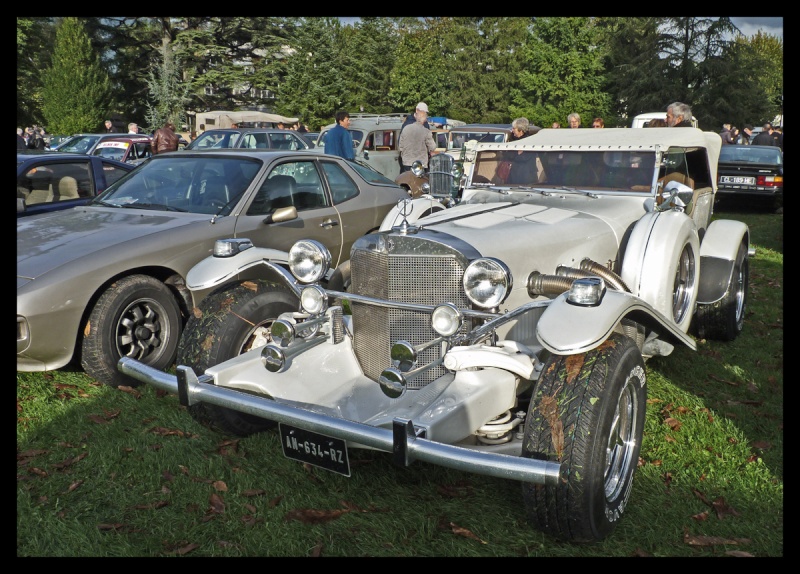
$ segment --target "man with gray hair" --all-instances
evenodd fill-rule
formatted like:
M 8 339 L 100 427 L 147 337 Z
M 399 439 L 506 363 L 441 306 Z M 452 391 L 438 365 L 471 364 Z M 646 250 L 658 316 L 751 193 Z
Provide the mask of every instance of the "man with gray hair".
M 668 127 L 692 127 L 692 112 L 690 106 L 681 102 L 673 102 L 666 107 L 666 121 Z
M 567 121 L 570 128 L 581 128 L 581 119 L 579 113 L 574 112 L 567 115 Z

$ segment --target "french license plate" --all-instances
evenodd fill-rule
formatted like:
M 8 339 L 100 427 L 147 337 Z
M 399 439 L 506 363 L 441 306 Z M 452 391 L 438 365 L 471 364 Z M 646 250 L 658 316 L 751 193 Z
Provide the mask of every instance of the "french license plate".
M 720 183 L 735 184 L 747 184 L 751 185 L 755 184 L 755 177 L 725 176 L 720 176 Z
M 344 440 L 279 423 L 279 430 L 283 453 L 288 458 L 309 464 L 350 477 L 350 470 L 346 444 Z

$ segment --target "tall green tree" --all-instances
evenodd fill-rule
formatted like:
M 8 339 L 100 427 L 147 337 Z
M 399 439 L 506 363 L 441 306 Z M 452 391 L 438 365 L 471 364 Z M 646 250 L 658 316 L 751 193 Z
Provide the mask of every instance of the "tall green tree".
M 735 102 L 731 95 L 737 88 L 730 87 L 729 95 L 720 94 L 720 87 L 731 85 L 731 79 L 738 76 L 735 62 L 727 57 L 734 35 L 739 31 L 727 17 L 713 18 L 701 17 L 664 18 L 659 27 L 658 54 L 667 63 L 666 82 L 673 88 L 673 95 L 663 104 L 662 109 L 672 101 L 681 101 L 690 105 L 702 129 L 719 131 L 724 123 L 728 123 L 735 114 Z
M 41 108 L 43 99 L 41 90 L 44 76 L 43 71 L 50 67 L 50 48 L 54 45 L 55 30 L 53 19 L 44 17 L 27 18 L 17 17 L 16 22 L 17 60 L 17 75 L 16 79 L 17 91 L 17 117 L 18 127 L 25 127 L 33 124 L 44 125 L 51 131 L 44 120 Z
M 313 128 L 322 126 L 332 122 L 337 110 L 344 109 L 354 113 L 352 98 L 348 93 L 347 74 L 352 65 L 341 38 L 342 26 L 336 17 L 310 17 L 301 19 L 291 40 L 291 48 L 285 55 L 286 78 L 278 87 L 277 94 L 276 111 L 285 115 L 296 116 Z
M 98 130 L 109 111 L 109 105 L 112 100 L 111 87 L 108 76 L 100 63 L 99 58 L 92 48 L 90 40 L 81 21 L 73 17 L 64 17 L 57 26 L 51 66 L 43 75 L 41 110 L 49 133 L 66 134 Z
M 440 28 L 449 25 L 448 19 L 435 19 L 427 18 L 424 23 L 405 21 L 400 24 L 400 39 L 396 54 L 395 65 L 390 74 L 391 82 L 389 98 L 394 110 L 412 112 L 419 101 L 425 101 L 433 115 L 443 115 L 449 107 L 449 74 L 446 66 L 441 63 L 441 48 L 438 38 Z
M 513 115 L 526 117 L 537 125 L 546 126 L 555 121 L 564 123 L 568 114 L 576 112 L 582 116 L 584 126 L 595 116 L 607 117 L 611 111 L 611 96 L 601 89 L 605 83 L 603 63 L 604 52 L 600 44 L 601 34 L 593 19 L 584 17 L 545 17 L 535 19 L 532 33 L 521 54 L 525 69 L 520 72 L 520 87 L 512 90 L 513 103 L 511 109 Z
M 165 36 L 162 40 L 162 47 L 160 56 L 148 73 L 148 84 L 150 95 L 147 105 L 146 119 L 148 124 L 147 131 L 153 131 L 164 125 L 168 121 L 173 123 L 178 131 L 182 130 L 182 125 L 186 124 L 186 107 L 189 101 L 189 95 L 190 85 L 182 81 L 180 61 L 176 55 L 169 37 Z
M 668 72 L 669 61 L 659 56 L 659 25 L 663 18 L 647 17 L 607 17 L 596 20 L 602 37 L 601 41 L 606 48 L 603 65 L 606 79 L 603 90 L 612 95 L 612 112 L 616 126 L 630 125 L 630 118 L 642 113 L 665 110 L 665 106 L 675 100 L 675 92 L 673 83 Z M 606 119 L 606 125 L 613 123 Z

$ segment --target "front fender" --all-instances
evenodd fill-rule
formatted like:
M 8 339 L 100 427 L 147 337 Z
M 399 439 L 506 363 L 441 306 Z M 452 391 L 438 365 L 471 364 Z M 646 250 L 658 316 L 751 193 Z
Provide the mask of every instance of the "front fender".
M 735 263 L 740 249 L 743 244 L 749 253 L 749 228 L 742 222 L 730 220 L 715 220 L 708 226 L 700 248 L 701 272 L 698 296 L 698 303 L 707 304 L 713 303 L 721 299 L 725 294 L 730 286 Z
M 676 282 L 676 274 L 681 264 L 681 257 L 685 247 L 690 254 L 689 257 L 697 267 L 695 271 L 696 277 L 686 288 L 689 292 L 687 306 L 692 311 L 672 319 L 683 332 L 687 332 L 696 300 L 700 273 L 699 237 L 695 222 L 682 211 L 671 210 L 664 212 L 653 212 L 645 214 L 635 225 L 629 237 L 623 259 L 620 276 L 633 294 L 649 304 L 665 317 L 672 317 L 676 290 L 680 287 Z
M 587 352 L 597 347 L 608 338 L 623 318 L 628 318 L 670 339 L 684 344 L 696 351 L 695 341 L 648 303 L 629 293 L 612 290 L 607 290 L 600 304 L 596 306 L 579 306 L 567 302 L 568 292 L 562 293 L 546 308 L 537 324 L 537 336 L 540 342 L 547 350 L 560 355 L 569 355 Z
M 221 257 L 209 256 L 199 262 L 188 271 L 186 281 L 187 286 L 192 292 L 203 291 L 217 287 L 231 280 L 243 271 L 268 261 L 272 261 L 284 264 L 288 264 L 288 253 L 277 249 L 253 247 L 238 253 L 231 257 Z M 264 278 L 271 277 L 273 272 L 270 267 L 264 266 Z

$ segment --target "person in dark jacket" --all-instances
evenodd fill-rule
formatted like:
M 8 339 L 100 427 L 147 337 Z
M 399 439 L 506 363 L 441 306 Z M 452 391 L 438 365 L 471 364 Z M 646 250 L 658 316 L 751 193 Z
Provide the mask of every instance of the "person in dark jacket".
M 43 137 L 41 132 L 38 128 L 34 127 L 35 128 L 26 128 L 29 135 L 27 142 L 27 149 L 42 150 L 46 149 L 46 144 Z
M 177 150 L 179 145 L 179 138 L 175 131 L 175 125 L 171 121 L 167 121 L 162 128 L 157 129 L 154 134 L 152 143 L 151 145 L 152 155 Z
M 775 140 L 773 136 L 773 129 L 772 124 L 768 122 L 763 125 L 762 131 L 754 137 L 751 141 L 751 145 L 758 145 L 777 146 L 777 142 Z
M 27 149 L 27 142 L 23 136 L 24 130 L 21 128 L 17 128 L 17 150 L 22 150 Z

